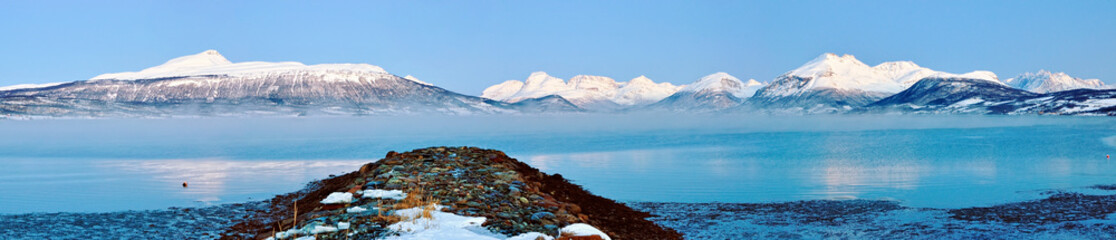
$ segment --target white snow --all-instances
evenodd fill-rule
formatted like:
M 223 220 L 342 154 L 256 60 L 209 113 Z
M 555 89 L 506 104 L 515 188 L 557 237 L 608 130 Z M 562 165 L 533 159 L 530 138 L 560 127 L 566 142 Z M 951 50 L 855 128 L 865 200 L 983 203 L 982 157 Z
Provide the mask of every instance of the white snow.
M 683 92 L 723 91 L 729 93 L 739 98 L 747 98 L 752 96 L 758 89 L 763 87 L 765 85 L 753 79 L 750 79 L 746 82 L 741 81 L 735 77 L 723 72 L 717 72 L 703 77 L 697 81 L 686 86 L 678 91 Z
M 0 91 L 14 90 L 19 89 L 41 88 L 42 88 L 60 85 L 64 84 L 69 82 L 55 82 L 55 83 L 33 84 L 21 84 L 2 87 L 0 87 Z
M 547 240 L 552 240 L 555 238 L 553 237 L 542 233 L 534 232 L 529 232 L 504 239 L 507 240 L 536 240 L 542 238 L 540 239 Z
M 575 223 L 561 228 L 559 231 L 563 236 L 591 236 L 596 235 L 600 236 L 603 240 L 612 240 L 609 236 L 598 229 L 590 225 L 582 223 Z
M 1036 73 L 1025 73 L 1005 81 L 1010 86 L 1021 89 L 1038 93 L 1045 93 L 1085 88 L 1092 89 L 1100 89 L 1109 88 L 1103 82 L 1098 79 L 1084 79 L 1072 77 L 1063 72 L 1053 73 L 1045 70 L 1041 70 Z
M 322 233 L 335 232 L 339 230 L 339 228 L 337 227 L 327 226 L 321 225 L 317 225 L 312 227 L 309 231 L 310 234 L 318 234 Z
M 405 198 L 407 194 L 399 190 L 390 190 L 373 189 L 367 190 L 362 191 L 362 198 L 381 198 L 388 199 L 401 200 Z
M 1116 106 L 1116 99 L 1089 99 L 1084 101 L 1077 103 L 1075 107 L 1062 109 L 1060 113 L 1076 113 L 1081 112 L 1092 111 L 1107 107 Z
M 668 82 L 656 83 L 645 76 L 641 76 L 634 78 L 621 86 L 616 92 L 615 96 L 611 98 L 613 102 L 622 105 L 641 105 L 653 103 L 668 97 L 682 88 L 681 86 L 676 86 Z
M 611 78 L 602 76 L 580 75 L 574 76 L 568 83 L 562 79 L 551 76 L 544 72 L 533 72 L 525 81 L 511 80 L 486 88 L 482 93 L 482 97 L 513 103 L 528 99 L 537 98 L 553 95 L 558 95 L 570 101 L 576 105 L 582 106 L 602 103 L 609 103 L 627 106 L 653 103 L 669 96 L 681 88 L 669 83 L 655 83 L 645 76 L 640 76 L 628 82 L 618 82 Z
M 403 78 L 420 84 L 429 86 L 433 86 L 433 85 L 420 80 L 417 78 L 411 75 L 407 75 L 404 77 Z
M 405 220 L 389 225 L 388 229 L 399 232 L 400 236 L 393 236 L 385 238 L 391 240 L 447 239 L 468 240 L 534 240 L 540 238 L 547 240 L 553 240 L 554 237 L 539 232 L 531 232 L 509 237 L 496 233 L 491 232 L 482 226 L 486 219 L 485 217 L 468 217 L 440 211 L 443 206 L 435 206 L 431 214 L 431 218 L 422 218 L 423 207 L 398 210 L 394 214 Z M 559 231 L 570 236 L 585 236 L 598 235 L 607 240 L 611 240 L 606 234 L 587 224 L 580 223 L 568 225 Z
M 439 211 L 442 207 L 437 205 L 431 213 L 432 218 L 421 218 L 423 207 L 418 207 L 407 209 L 397 210 L 394 214 L 401 217 L 405 220 L 387 226 L 390 229 L 399 232 L 400 236 L 393 236 L 385 239 L 411 240 L 426 239 L 461 239 L 496 240 L 500 239 L 498 234 L 491 233 L 481 225 L 486 221 L 486 217 L 467 217 Z
M 307 237 L 313 237 L 314 234 L 318 234 L 338 231 L 343 229 L 347 229 L 350 225 L 349 223 L 345 222 L 338 223 L 338 226 L 330 226 L 324 225 L 320 222 L 314 222 L 298 228 L 294 228 L 284 231 L 275 233 L 275 235 L 267 238 L 267 240 L 282 239 L 286 239 L 300 235 L 304 236 L 294 239 L 303 239 Z M 345 228 L 341 228 L 342 224 L 344 224 Z
M 337 229 L 342 230 L 346 230 L 350 228 L 351 227 L 351 223 L 347 222 L 338 222 L 337 225 Z
M 963 107 L 968 106 L 979 103 L 984 102 L 984 100 L 978 97 L 973 97 L 975 98 L 971 98 L 956 102 L 957 103 L 952 104 L 952 106 L 959 107 Z
M 440 211 L 444 207 L 440 206 L 435 206 L 431 212 L 431 218 L 425 218 L 421 217 L 425 207 L 417 207 L 406 209 L 396 210 L 394 214 L 404 219 L 403 221 L 395 223 L 389 226 L 389 229 L 404 232 L 414 232 L 425 229 L 438 228 L 455 228 L 480 227 L 486 219 L 485 217 L 468 217 Z
M 885 62 L 875 66 L 870 66 L 847 54 L 841 56 L 831 53 L 825 53 L 801 66 L 778 77 L 775 81 L 792 81 L 789 77 L 797 77 L 811 80 L 804 85 L 792 84 L 774 84 L 777 88 L 764 93 L 776 96 L 788 96 L 798 94 L 807 90 L 819 88 L 828 88 L 844 90 L 858 90 L 870 92 L 897 93 L 911 86 L 919 80 L 928 77 L 960 77 L 986 80 L 1002 84 L 994 73 L 986 71 L 978 71 L 962 74 L 956 74 L 936 71 L 922 67 L 910 61 Z
M 482 97 L 497 100 L 505 101 L 510 98 L 521 90 L 524 84 L 522 81 L 514 80 L 509 80 L 502 83 L 488 87 L 482 93 Z
M 348 192 L 333 192 L 328 195 L 325 199 L 320 201 L 321 204 L 345 204 L 350 203 L 354 200 L 353 198 L 353 194 Z
M 243 62 L 235 63 L 231 62 L 215 50 L 207 50 L 200 53 L 172 59 L 163 64 L 136 72 L 127 72 L 103 74 L 92 78 L 89 80 L 115 79 L 120 80 L 129 80 L 174 77 L 210 75 L 244 76 L 271 75 L 282 73 L 313 72 L 349 75 L 366 73 L 377 74 L 388 74 L 385 70 L 377 66 L 366 64 L 329 64 L 307 65 L 297 62 Z M 331 78 L 331 79 L 346 80 L 354 80 L 350 77 Z
M 346 212 L 353 213 L 357 213 L 367 211 L 368 209 L 359 206 L 356 206 L 346 209 Z

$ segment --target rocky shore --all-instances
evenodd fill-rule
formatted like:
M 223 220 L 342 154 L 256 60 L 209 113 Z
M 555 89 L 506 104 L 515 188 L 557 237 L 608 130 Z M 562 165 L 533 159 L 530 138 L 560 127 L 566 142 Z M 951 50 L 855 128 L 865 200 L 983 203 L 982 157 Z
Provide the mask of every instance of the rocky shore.
M 681 234 L 647 220 L 650 214 L 634 210 L 625 205 L 590 193 L 560 176 L 546 174 L 499 151 L 465 147 L 433 147 L 402 153 L 390 152 L 381 160 L 362 166 L 359 171 L 323 180 L 302 191 L 278 196 L 267 201 L 269 208 L 237 223 L 222 235 L 222 239 L 372 239 L 399 237 L 403 238 L 438 224 L 438 214 L 449 214 L 441 219 L 464 219 L 458 225 L 464 224 L 470 231 L 487 230 L 492 239 L 514 238 L 519 239 L 572 239 L 576 237 L 588 237 L 579 239 L 681 239 Z M 601 235 L 581 234 L 579 229 L 591 232 L 600 231 Z

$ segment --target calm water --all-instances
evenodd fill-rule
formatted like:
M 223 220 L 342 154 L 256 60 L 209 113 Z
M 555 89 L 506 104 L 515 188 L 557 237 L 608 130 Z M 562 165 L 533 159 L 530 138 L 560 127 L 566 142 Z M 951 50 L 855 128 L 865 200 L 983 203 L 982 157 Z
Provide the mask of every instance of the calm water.
M 1038 198 L 1044 190 L 1089 191 L 1082 187 L 1098 184 L 1116 184 L 1116 162 L 1106 159 L 1104 154 L 1116 154 L 1116 118 L 883 116 L 752 117 L 744 116 L 641 116 L 425 117 L 270 119 L 160 119 L 0 121 L 0 213 L 79 211 L 90 212 L 206 205 L 262 199 L 301 188 L 310 180 L 355 170 L 359 165 L 379 158 L 390 150 L 402 151 L 436 145 L 467 145 L 499 149 L 548 173 L 559 173 L 598 194 L 620 200 L 700 202 L 758 202 L 815 199 L 893 199 L 915 207 L 952 207 L 975 206 Z M 190 182 L 190 188 L 181 188 L 182 181 Z

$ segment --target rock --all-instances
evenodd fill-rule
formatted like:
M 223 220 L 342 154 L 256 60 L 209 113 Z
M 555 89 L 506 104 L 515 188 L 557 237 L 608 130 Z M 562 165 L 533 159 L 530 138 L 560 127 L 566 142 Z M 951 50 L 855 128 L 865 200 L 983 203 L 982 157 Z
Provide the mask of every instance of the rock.
M 384 182 L 380 181 L 370 181 L 364 184 L 364 186 L 365 189 L 376 189 L 383 188 L 384 186 Z
M 552 213 L 548 212 L 543 211 L 545 212 L 537 212 L 533 214 L 530 216 L 531 220 L 538 221 L 542 220 L 543 219 L 549 219 L 557 217 Z

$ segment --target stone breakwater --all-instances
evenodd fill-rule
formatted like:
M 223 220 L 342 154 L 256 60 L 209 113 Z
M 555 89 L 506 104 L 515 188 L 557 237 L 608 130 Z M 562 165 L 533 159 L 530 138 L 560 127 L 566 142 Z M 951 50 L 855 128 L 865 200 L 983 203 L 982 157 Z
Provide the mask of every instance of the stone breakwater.
M 527 233 L 541 233 L 562 239 L 565 227 L 591 225 L 613 239 L 681 239 L 681 234 L 648 221 L 650 214 L 634 210 L 625 205 L 590 193 L 560 176 L 546 174 L 499 151 L 467 147 L 432 147 L 402 153 L 390 152 L 381 160 L 362 166 L 359 171 L 322 180 L 299 192 L 281 195 L 267 201 L 270 208 L 236 224 L 223 234 L 223 239 L 294 239 L 299 236 L 313 236 L 317 239 L 374 239 L 398 235 L 400 230 L 393 224 L 409 220 L 397 213 L 418 209 L 425 210 L 424 216 L 432 215 L 429 211 L 435 211 L 470 217 L 483 217 L 482 227 L 494 233 L 509 236 L 517 236 Z

